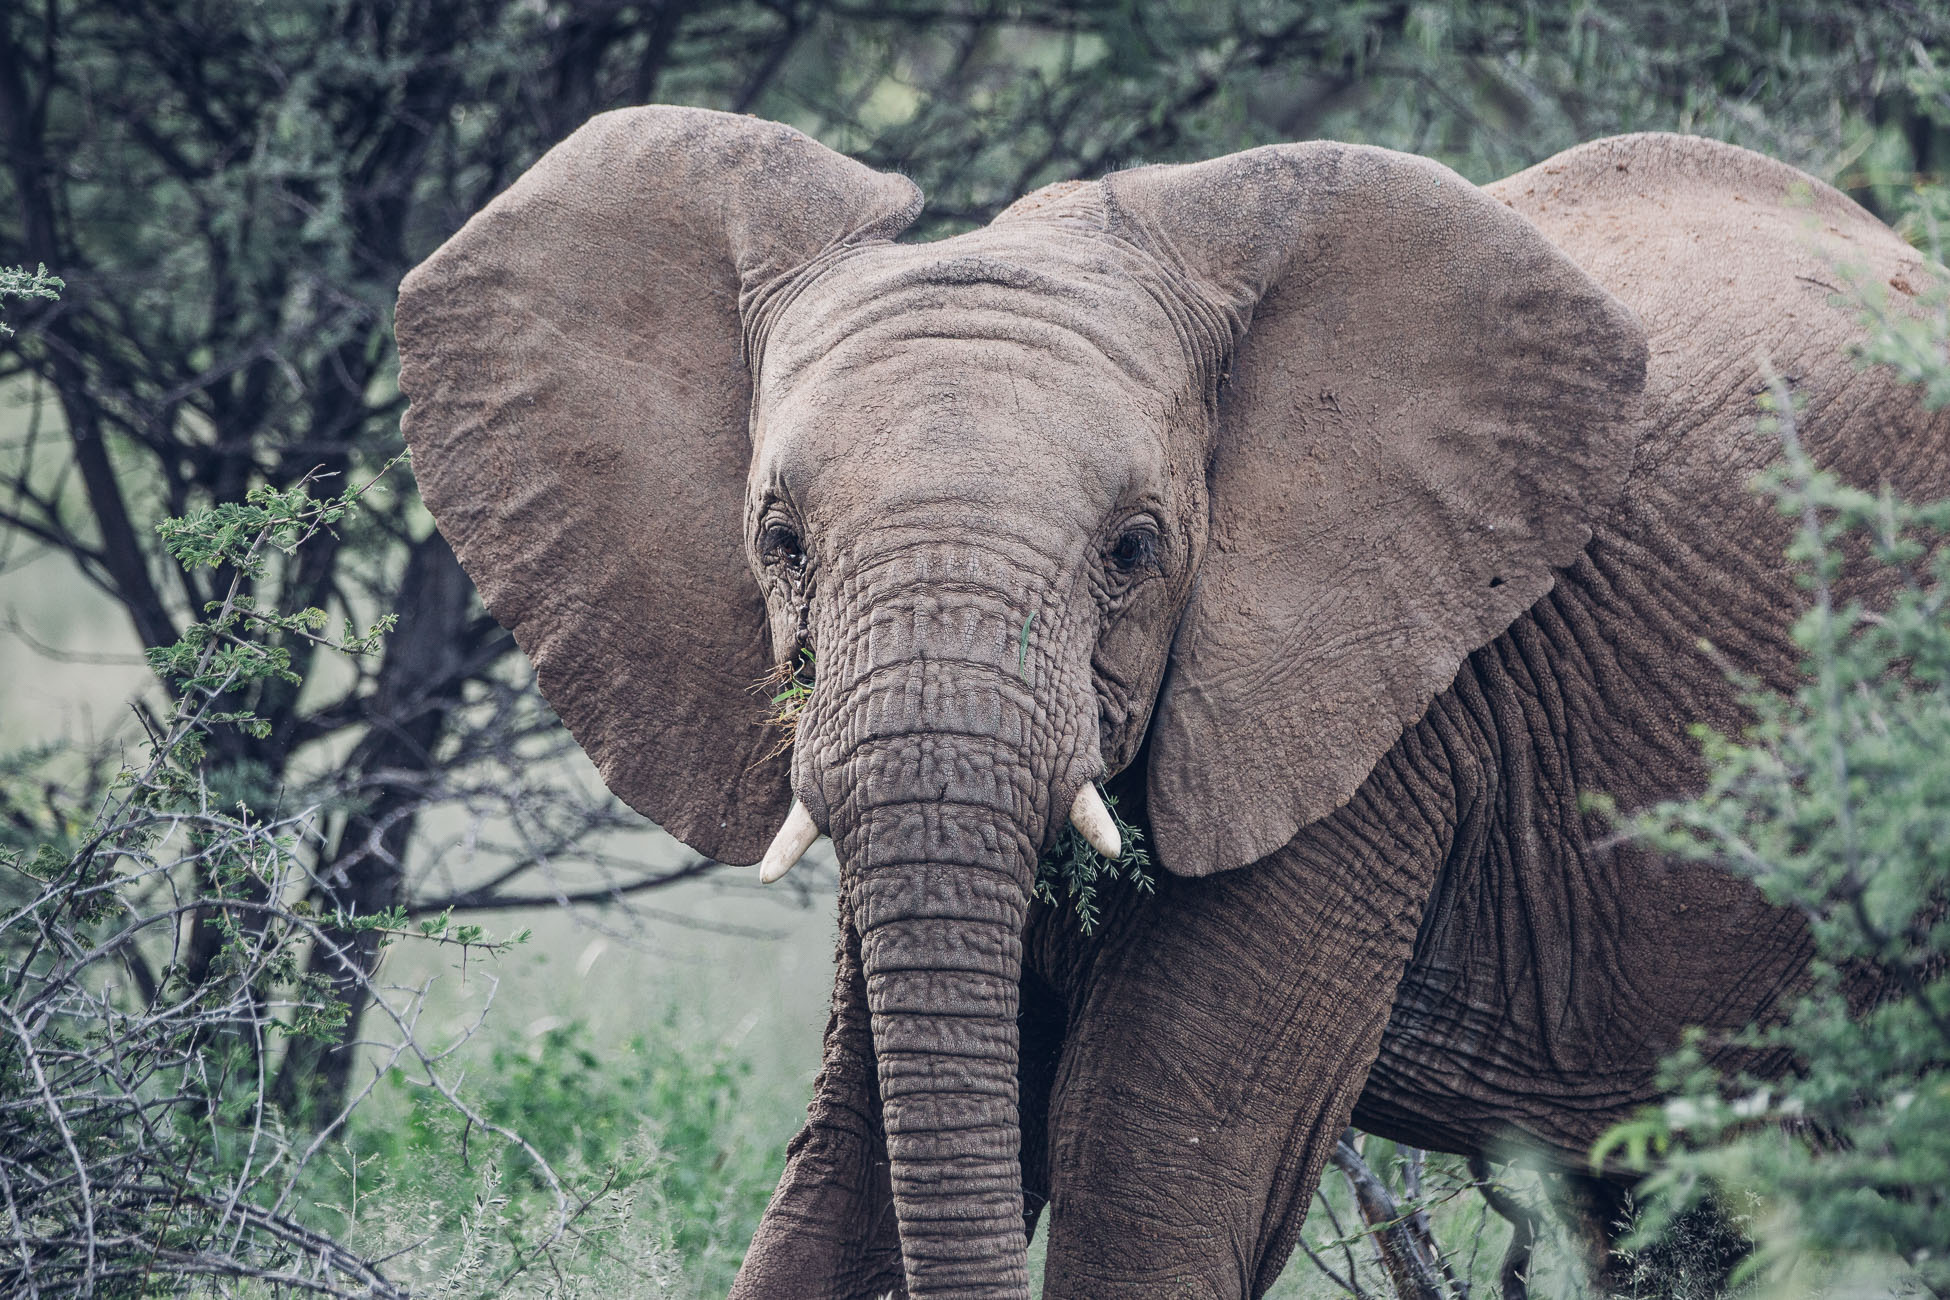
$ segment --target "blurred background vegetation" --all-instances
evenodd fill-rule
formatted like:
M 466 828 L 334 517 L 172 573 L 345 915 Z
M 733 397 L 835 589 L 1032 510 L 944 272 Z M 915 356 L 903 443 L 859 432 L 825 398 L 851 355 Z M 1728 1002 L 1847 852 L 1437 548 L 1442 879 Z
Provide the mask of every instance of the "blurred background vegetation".
M 333 625 L 398 619 L 378 653 L 349 656 L 297 634 L 273 637 L 290 670 L 230 684 L 217 702 L 262 724 L 212 728 L 196 768 L 218 801 L 317 811 L 291 845 L 320 934 L 289 956 L 346 1013 L 339 1027 L 264 1048 L 265 1089 L 296 1129 L 336 1116 L 369 1080 L 352 1041 L 385 988 L 442 977 L 425 1002 L 428 1025 L 473 1023 L 461 1008 L 496 976 L 396 945 L 337 919 L 396 911 L 405 922 L 480 914 L 500 932 L 536 925 L 535 941 L 490 963 L 508 983 L 486 1028 L 455 1055 L 483 1108 L 575 1176 L 611 1182 L 613 1229 L 576 1276 L 654 1277 L 667 1294 L 721 1294 L 770 1186 L 816 1059 L 830 939 L 825 883 L 795 874 L 797 913 L 727 880 L 610 799 L 535 693 L 527 664 L 481 606 L 411 488 L 410 465 L 392 469 L 346 520 L 254 572 L 170 562 L 155 525 L 311 476 L 362 484 L 401 453 L 390 311 L 400 276 L 590 113 L 645 101 L 692 104 L 782 119 L 876 167 L 910 174 L 929 196 L 919 238 L 965 230 L 1037 185 L 1141 162 L 1195 159 L 1270 141 L 1331 137 L 1426 153 L 1483 182 L 1595 137 L 1634 129 L 1696 131 L 1759 149 L 1826 178 L 1921 240 L 1939 217 L 1950 110 L 1950 7 L 1930 0 L 1517 3 L 1195 0 L 1048 3 L 1043 0 L 14 0 L 0 12 L 0 266 L 45 266 L 65 283 L 59 298 L 8 304 L 16 334 L 0 340 L 0 750 L 0 845 L 77 844 L 133 751 L 185 702 L 180 682 L 150 671 L 142 653 L 172 646 L 232 584 L 264 610 L 323 609 Z M 470 1152 L 454 1116 L 402 1079 L 387 1079 L 318 1155 L 303 1197 L 312 1222 L 376 1254 L 432 1236 L 393 1270 L 432 1289 L 472 1294 L 517 1271 L 496 1235 L 536 1191 L 527 1156 Z M 221 979 L 229 932 L 204 910 L 167 969 L 132 948 L 129 980 L 148 988 Z M 1442 1199 L 1437 1216 L 1490 1279 L 1512 1228 L 1474 1196 Z M 1339 1228 L 1309 1227 L 1347 1279 L 1380 1290 L 1369 1255 L 1327 1246 Z M 1301 1260 L 1280 1293 L 1333 1293 Z M 1437 1161 L 1430 1185 L 1468 1185 L 1466 1169 Z M 1537 1266 L 1575 1291 L 1575 1264 Z

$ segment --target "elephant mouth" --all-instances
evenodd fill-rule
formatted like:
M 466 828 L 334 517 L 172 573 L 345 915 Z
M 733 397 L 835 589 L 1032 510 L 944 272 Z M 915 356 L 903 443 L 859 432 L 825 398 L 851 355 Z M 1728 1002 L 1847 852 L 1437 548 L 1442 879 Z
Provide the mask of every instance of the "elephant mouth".
M 762 858 L 758 868 L 760 883 L 769 885 L 783 878 L 801 859 L 822 833 L 804 802 L 795 797 L 786 818 Z M 1094 781 L 1085 781 L 1078 789 L 1070 807 L 1069 823 L 1095 851 L 1107 860 L 1114 862 L 1123 856 L 1123 840 L 1115 819 Z

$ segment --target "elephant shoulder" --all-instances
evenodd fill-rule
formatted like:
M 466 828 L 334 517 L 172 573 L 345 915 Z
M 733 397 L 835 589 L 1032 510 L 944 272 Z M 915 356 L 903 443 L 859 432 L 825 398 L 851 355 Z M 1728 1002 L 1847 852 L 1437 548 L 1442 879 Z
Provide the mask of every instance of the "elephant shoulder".
M 1797 230 L 1812 221 L 1843 228 L 1886 229 L 1874 216 L 1832 186 L 1788 164 L 1744 148 L 1708 138 L 1670 133 L 1638 133 L 1605 138 L 1572 148 L 1485 187 L 1490 194 L 1520 212 L 1563 245 L 1580 244 L 1617 232 L 1594 227 L 1594 221 L 1634 219 L 1657 228 L 1682 227 L 1701 236 L 1722 228 L 1732 238 L 1756 223 L 1787 215 Z M 1755 210 L 1744 214 L 1729 206 L 1745 203 Z
M 1835 291 L 1835 268 L 1866 261 L 1893 277 L 1905 267 L 1920 270 L 1924 259 L 1874 216 L 1825 182 L 1762 154 L 1707 138 L 1661 133 L 1609 137 L 1575 148 L 1486 187 L 1486 191 L 1527 218 L 1583 268 L 1634 309 L 1656 335 L 1670 316 L 1695 324 L 1715 310 L 1737 318 L 1757 308 L 1770 313 L 1784 309 L 1783 297 Z
M 1756 427 L 1756 397 L 1765 389 L 1762 364 L 1790 382 L 1810 417 L 1804 430 L 1817 457 L 1857 481 L 1914 479 L 1914 488 L 1939 496 L 1950 481 L 1941 444 L 1944 421 L 1924 415 L 1911 392 L 1886 373 L 1865 373 L 1850 363 L 1851 348 L 1863 337 L 1859 297 L 1866 292 L 1900 311 L 1919 313 L 1937 268 L 1868 211 L 1817 178 L 1759 153 L 1700 137 L 1648 133 L 1607 138 L 1575 148 L 1486 187 L 1487 192 L 1527 218 L 1589 274 L 1639 315 L 1651 345 L 1642 469 L 1675 460 L 1738 484 L 1779 450 L 1776 437 Z

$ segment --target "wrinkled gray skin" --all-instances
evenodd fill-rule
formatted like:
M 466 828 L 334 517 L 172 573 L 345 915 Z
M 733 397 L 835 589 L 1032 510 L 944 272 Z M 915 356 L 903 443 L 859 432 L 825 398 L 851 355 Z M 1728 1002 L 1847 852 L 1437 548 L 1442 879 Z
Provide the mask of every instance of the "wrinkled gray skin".
M 1682 136 L 1603 140 L 1481 191 L 1433 164 L 1378 150 L 1299 144 L 1040 191 L 985 229 L 935 244 L 896 244 L 919 196 L 778 126 L 693 109 L 605 114 L 562 145 L 408 279 L 398 311 L 409 434 L 425 496 L 490 605 L 537 661 L 544 689 L 620 795 L 704 853 L 754 862 L 796 793 L 834 843 L 842 867 L 838 975 L 816 1098 L 734 1292 L 740 1297 L 1025 1296 L 1025 1233 L 1049 1210 L 1048 1296 L 1259 1295 L 1286 1262 L 1334 1136 L 1350 1121 L 1434 1148 L 1473 1152 L 1519 1136 L 1574 1163 L 1603 1128 L 1654 1095 L 1654 1065 L 1684 1024 L 1735 1025 L 1769 1013 L 1802 977 L 1803 929 L 1729 879 L 1609 847 L 1577 796 L 1604 790 L 1628 809 L 1698 783 L 1688 722 L 1738 725 L 1733 694 L 1699 642 L 1768 683 L 1789 681 L 1795 589 L 1780 557 L 1787 526 L 1744 488 L 1776 447 L 1753 423 L 1763 353 L 1803 399 L 1802 437 L 1823 464 L 1918 495 L 1950 488 L 1945 437 L 1887 377 L 1850 368 L 1851 315 L 1831 302 L 1843 257 L 1902 305 L 1927 272 L 1897 238 L 1837 193 L 1758 156 Z M 1086 780 L 1119 791 L 1167 870 L 1154 899 L 1116 895 L 1095 938 L 1028 900 L 1036 863 Z M 808 647 L 818 680 L 783 762 L 750 684 Z

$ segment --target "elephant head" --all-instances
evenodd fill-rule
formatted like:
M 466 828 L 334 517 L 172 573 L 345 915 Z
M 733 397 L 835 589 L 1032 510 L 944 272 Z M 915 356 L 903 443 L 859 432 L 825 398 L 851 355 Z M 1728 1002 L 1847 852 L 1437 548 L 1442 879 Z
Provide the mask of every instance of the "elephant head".
M 1246 866 L 1344 802 L 1467 656 L 1548 589 L 1628 470 L 1645 351 L 1637 321 L 1519 217 L 1435 163 L 1374 149 L 1303 143 L 1047 188 L 980 230 L 935 243 L 894 243 L 922 206 L 919 192 L 776 124 L 698 110 L 650 107 L 601 115 L 553 150 L 406 280 L 397 311 L 407 432 L 426 499 L 490 606 L 536 663 L 543 690 L 619 795 L 701 853 L 783 869 L 818 828 L 833 836 L 865 976 L 904 1265 L 912 1296 L 1026 1292 L 1016 1099 L 1016 1016 L 1022 933 L 1037 859 L 1073 808 L 1089 821 L 1096 782 L 1143 757 L 1155 853 L 1172 872 L 1202 874 Z M 810 650 L 817 680 L 783 756 L 752 684 Z

